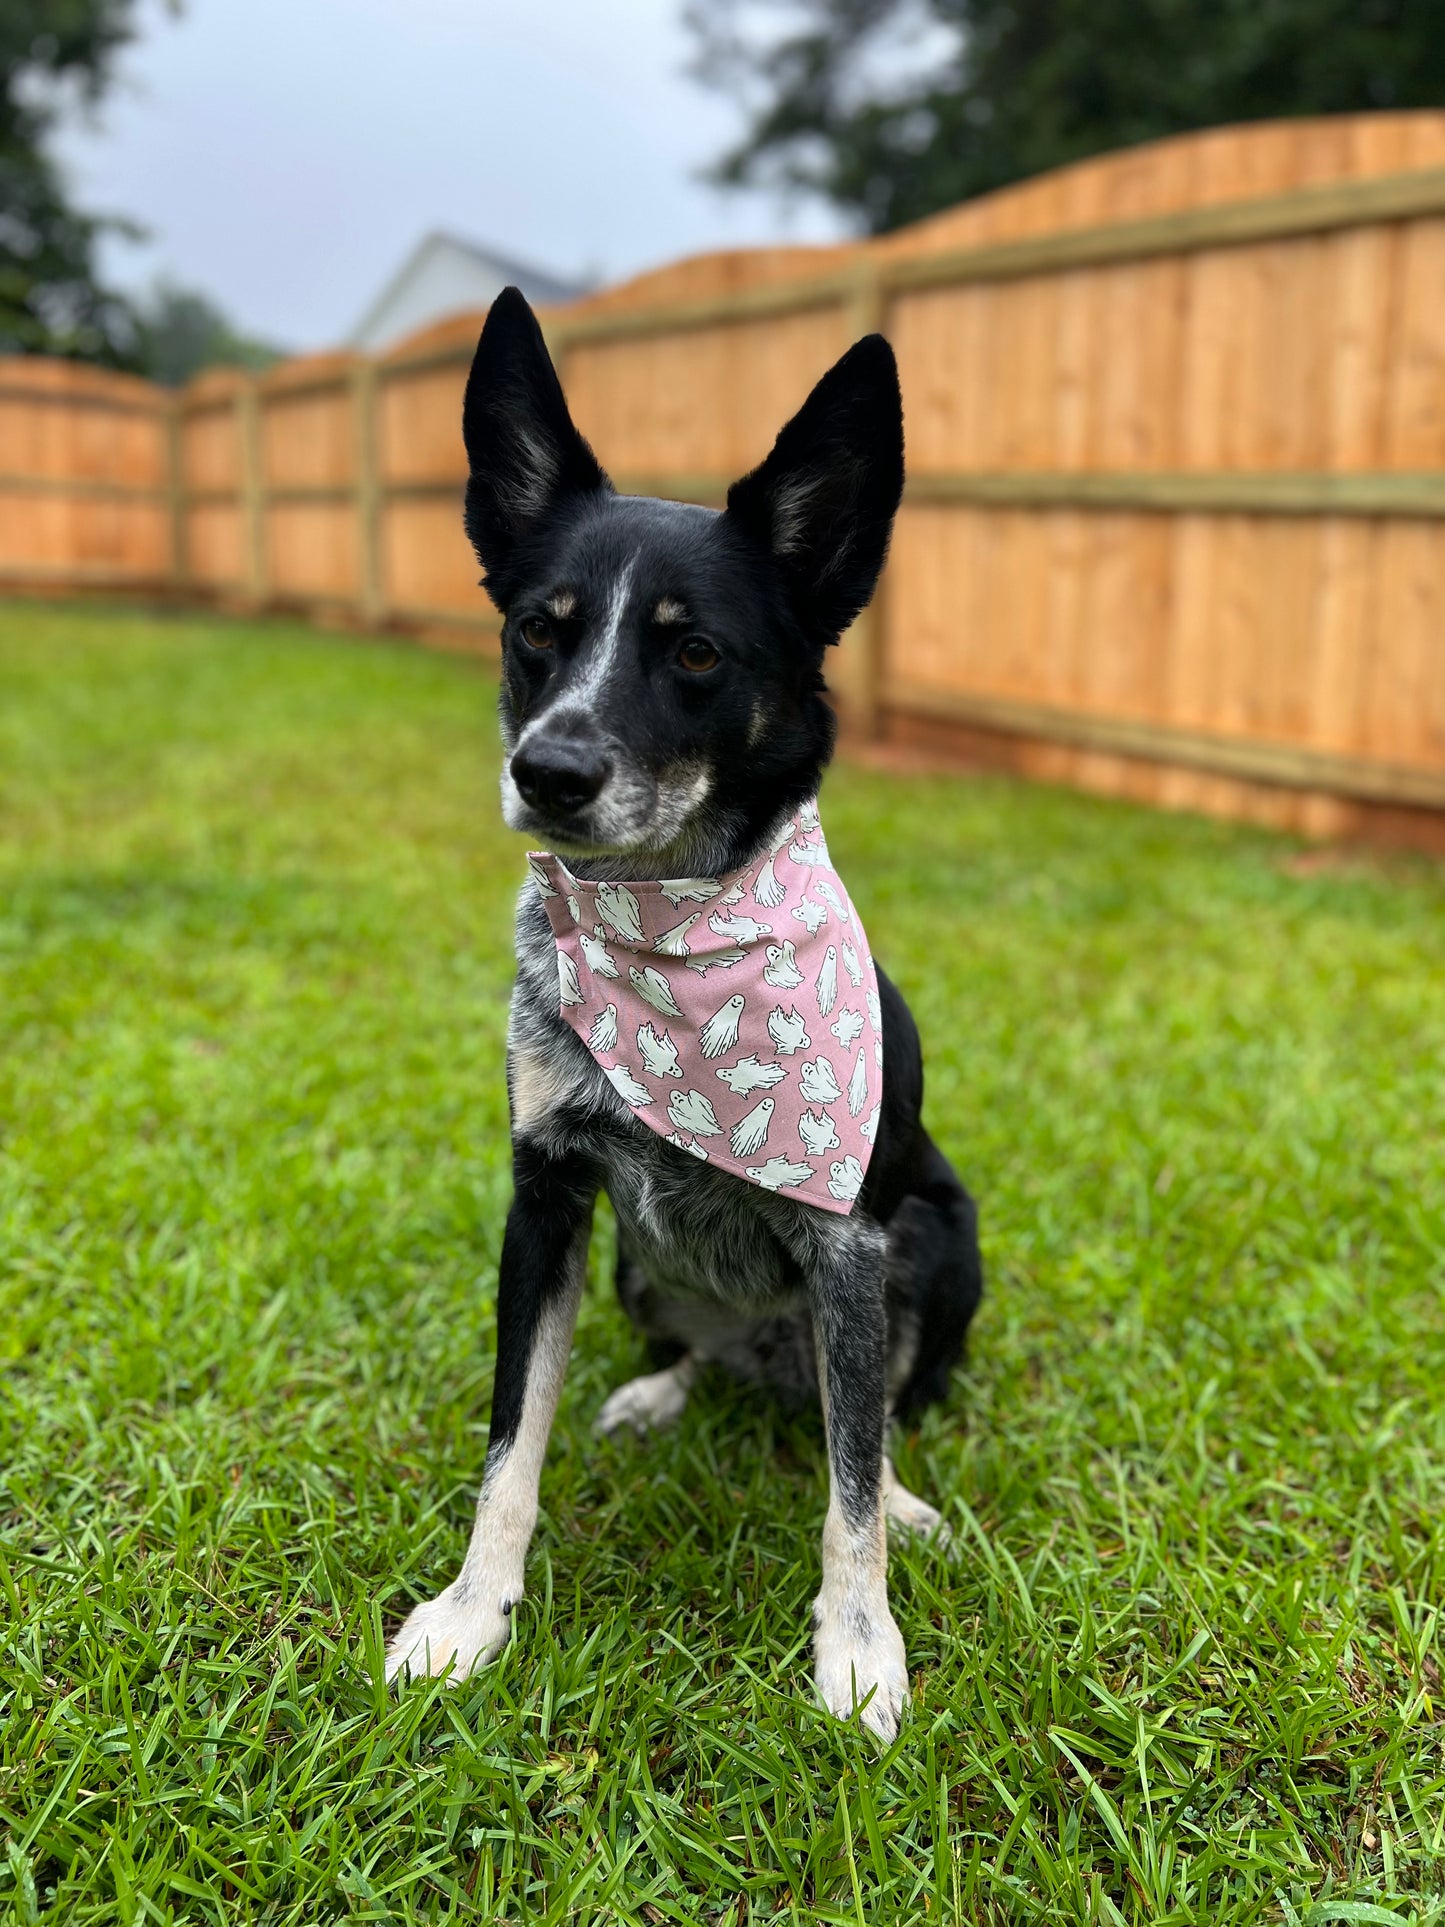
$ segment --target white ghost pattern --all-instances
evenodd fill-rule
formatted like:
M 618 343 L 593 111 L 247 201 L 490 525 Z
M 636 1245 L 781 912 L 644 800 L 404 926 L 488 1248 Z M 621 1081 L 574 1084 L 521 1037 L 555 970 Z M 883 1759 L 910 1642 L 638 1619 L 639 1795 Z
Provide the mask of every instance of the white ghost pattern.
M 678 1017 L 684 1015 L 674 1000 L 666 978 L 650 966 L 646 966 L 640 971 L 632 965 L 629 969 L 629 977 L 639 995 L 656 1009 L 666 1015 Z
M 805 1060 L 800 1067 L 800 1088 L 806 1103 L 826 1104 L 841 1099 L 842 1093 L 831 1063 L 826 1057 L 820 1056 L 814 1060 Z
M 699 1029 L 699 1041 L 704 1059 L 713 1060 L 732 1050 L 737 1042 L 745 1001 L 740 994 L 729 998 Z
M 806 1151 L 814 1157 L 827 1149 L 840 1146 L 833 1117 L 824 1109 L 816 1113 L 806 1109 L 799 1120 L 798 1131 Z
M 788 1071 L 778 1064 L 761 1064 L 755 1054 L 750 1054 L 734 1065 L 720 1068 L 715 1073 L 719 1080 L 723 1081 L 735 1095 L 745 1096 L 757 1089 L 768 1089 L 785 1080 Z
M 864 1019 L 861 1012 L 850 1006 L 845 1006 L 829 1028 L 831 1032 L 845 1049 L 851 1047 L 861 1034 L 864 1027 Z
M 810 801 L 802 805 L 799 810 L 798 821 L 800 828 L 806 832 L 818 829 L 820 822 L 820 816 L 816 803 Z
M 589 1031 L 587 1041 L 589 1049 L 595 1052 L 612 1052 L 616 1047 L 618 1031 L 618 1013 L 615 1003 L 608 1003 L 596 1017 Z
M 804 1020 L 792 1005 L 786 1014 L 780 1004 L 770 1012 L 767 1022 L 768 1033 L 778 1055 L 789 1055 L 811 1046 L 811 1039 L 806 1030 Z
M 573 922 L 580 925 L 582 918 L 580 903 L 574 895 L 569 894 L 566 900 Z
M 812 887 L 832 908 L 840 920 L 846 920 L 848 909 L 829 880 L 825 877 L 820 876 L 813 879 Z
M 651 1075 L 662 1077 L 681 1077 L 682 1069 L 674 1041 L 666 1029 L 658 1036 L 651 1024 L 643 1024 L 637 1030 L 637 1042 L 644 1070 Z
M 800 1186 L 814 1175 L 814 1167 L 806 1163 L 791 1161 L 783 1155 L 774 1155 L 761 1167 L 746 1167 L 746 1177 L 763 1187 L 775 1191 L 785 1186 L 794 1187 Z
M 831 1163 L 828 1190 L 835 1199 L 850 1202 L 856 1198 L 864 1180 L 864 1170 L 856 1156 L 849 1154 L 843 1161 Z
M 722 915 L 714 912 L 708 919 L 710 929 L 733 944 L 744 945 L 755 942 L 761 937 L 772 933 L 771 925 L 737 914 Z
M 776 876 L 773 859 L 769 858 L 754 884 L 752 893 L 756 902 L 763 908 L 777 908 L 785 901 L 786 889 Z
M 708 970 L 715 968 L 729 969 L 745 958 L 745 952 L 737 947 L 709 953 L 705 953 L 688 961 L 686 967 L 704 978 Z
M 745 894 L 745 882 L 738 882 L 719 898 L 719 909 L 734 907 L 742 902 Z
M 540 895 L 545 898 L 551 898 L 557 896 L 557 891 L 551 884 L 541 866 L 529 857 L 527 861 L 527 868 Z
M 847 1094 L 850 1113 L 856 1118 L 861 1112 L 868 1095 L 868 1081 L 864 1050 L 860 1048 L 849 1082 Z
M 825 1019 L 834 1007 L 837 995 L 837 970 L 838 960 L 836 947 L 830 944 L 827 948 L 816 981 L 816 993 L 819 1012 Z
M 776 988 L 793 988 L 803 982 L 804 974 L 797 964 L 794 945 L 791 940 L 784 940 L 781 944 L 766 946 L 767 963 L 763 973 L 763 981 Z
M 626 885 L 618 883 L 603 883 L 598 886 L 596 899 L 598 912 L 603 920 L 618 936 L 631 943 L 641 944 L 644 939 L 638 899 Z
M 731 1130 L 730 1143 L 734 1155 L 741 1158 L 754 1155 L 764 1147 L 776 1101 L 768 1095 Z
M 875 1104 L 867 1119 L 859 1127 L 861 1135 L 871 1144 L 875 1142 L 881 1114 L 881 1104 Z
M 721 884 L 714 879 L 704 878 L 667 879 L 660 884 L 661 891 L 676 909 L 684 900 L 704 903 L 721 893 Z
M 789 846 L 788 854 L 791 860 L 801 866 L 818 866 L 826 864 L 828 860 L 826 848 L 817 845 L 795 842 Z
M 576 965 L 568 953 L 560 949 L 557 951 L 559 979 L 560 1001 L 563 1006 L 580 1005 L 584 1000 Z
M 620 974 L 617 966 L 600 934 L 594 937 L 583 930 L 578 932 L 585 959 L 594 975 L 617 979 Z M 598 925 L 599 934 L 602 928 Z
M 805 896 L 792 912 L 792 917 L 805 925 L 810 935 L 814 934 L 828 919 L 827 908 Z
M 676 1132 L 668 1134 L 666 1141 L 670 1144 L 689 1153 L 696 1158 L 707 1162 L 708 1154 L 705 1148 L 693 1139 L 689 1139 Z
M 652 1093 L 636 1079 L 627 1064 L 621 1064 L 605 1069 L 603 1073 L 624 1101 L 634 1108 L 640 1108 L 650 1105 L 654 1101 Z
M 721 1128 L 710 1100 L 703 1093 L 691 1088 L 685 1093 L 679 1090 L 673 1092 L 668 1107 L 668 1117 L 678 1129 L 700 1137 L 721 1135 Z
M 857 951 L 846 939 L 842 945 L 842 961 L 854 988 L 861 986 L 863 976 L 863 968 Z
M 700 911 L 692 914 L 655 939 L 652 947 L 661 954 L 685 958 L 689 954 L 686 937 L 701 915 Z
M 882 1027 L 881 1004 L 878 992 L 870 987 L 866 994 L 869 1016 L 872 1027 L 875 1032 L 881 1032 Z
M 769 850 L 770 856 L 775 858 L 789 842 L 796 833 L 798 826 L 796 820 L 790 818 L 777 832 Z

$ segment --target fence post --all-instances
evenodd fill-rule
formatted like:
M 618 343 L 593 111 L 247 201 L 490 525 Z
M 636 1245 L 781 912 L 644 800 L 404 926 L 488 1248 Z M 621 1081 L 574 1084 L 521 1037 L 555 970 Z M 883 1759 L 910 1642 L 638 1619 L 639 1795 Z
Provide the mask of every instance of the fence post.
M 385 619 L 386 606 L 381 541 L 382 498 L 377 400 L 378 381 L 376 364 L 368 358 L 357 365 L 352 378 L 355 419 L 356 507 L 358 533 L 358 609 L 361 622 L 368 627 L 379 627 Z
M 835 678 L 843 703 L 843 722 L 848 734 L 859 740 L 876 740 L 880 733 L 880 714 L 886 632 L 886 602 L 887 574 L 886 567 L 868 607 L 861 613 L 840 644 L 839 673 Z M 846 315 L 853 340 L 885 329 L 887 296 L 876 262 L 866 255 L 860 263 Z
M 240 452 L 240 503 L 243 525 L 243 557 L 246 598 L 257 608 L 263 607 L 267 598 L 264 486 L 259 391 L 255 378 L 247 377 L 235 396 Z
M 166 420 L 167 436 L 168 493 L 171 529 L 171 571 L 176 592 L 183 595 L 189 587 L 189 569 L 184 444 L 184 390 L 178 390 L 168 399 Z

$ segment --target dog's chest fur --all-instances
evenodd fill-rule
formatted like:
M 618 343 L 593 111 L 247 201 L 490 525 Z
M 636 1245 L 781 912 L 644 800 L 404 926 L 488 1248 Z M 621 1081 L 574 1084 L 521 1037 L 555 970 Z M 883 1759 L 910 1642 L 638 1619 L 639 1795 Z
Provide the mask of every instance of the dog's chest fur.
M 822 1243 L 856 1235 L 856 1221 L 822 1213 L 709 1167 L 639 1123 L 605 1077 L 587 1047 L 557 1012 L 556 944 L 546 916 L 530 884 L 523 888 L 517 911 L 517 975 L 509 1032 L 509 1068 L 515 1132 L 556 1153 L 579 1153 L 596 1162 L 621 1227 L 655 1287 L 670 1294 L 753 1312 L 790 1307 L 802 1301 L 805 1263 Z

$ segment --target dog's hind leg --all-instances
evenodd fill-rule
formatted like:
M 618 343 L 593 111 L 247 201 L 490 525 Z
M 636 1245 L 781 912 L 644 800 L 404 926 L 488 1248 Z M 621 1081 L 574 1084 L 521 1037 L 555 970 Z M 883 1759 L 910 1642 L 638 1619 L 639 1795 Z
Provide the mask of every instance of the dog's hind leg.
M 832 1239 L 827 1255 L 810 1267 L 810 1296 L 830 1464 L 830 1499 L 824 1527 L 822 1586 L 814 1607 L 816 1683 L 828 1710 L 846 1719 L 860 1706 L 862 1722 L 887 1741 L 895 1736 L 908 1685 L 905 1651 L 887 1597 L 887 1539 L 884 1514 L 885 1320 L 882 1233 L 871 1223 L 848 1221 Z
M 523 1595 L 525 1557 L 535 1525 L 540 1472 L 565 1373 L 582 1288 L 597 1175 L 580 1157 L 553 1158 L 523 1139 L 514 1148 L 515 1194 L 505 1232 L 499 1275 L 497 1361 L 487 1459 L 469 1547 L 459 1575 L 438 1597 L 414 1608 L 388 1648 L 387 1677 L 449 1673 L 454 1684 L 500 1652 L 508 1638 L 514 1604 Z
M 947 1396 L 950 1372 L 962 1354 L 968 1330 L 984 1291 L 975 1203 L 944 1156 L 920 1124 L 911 1185 L 887 1223 L 887 1260 L 890 1349 L 890 1413 L 904 1420 Z
M 662 1368 L 625 1382 L 606 1399 L 593 1423 L 593 1433 L 604 1436 L 627 1426 L 640 1436 L 667 1428 L 682 1416 L 701 1363 L 686 1343 L 658 1332 L 658 1299 L 629 1246 L 624 1228 L 619 1224 L 617 1238 L 616 1293 L 624 1312 L 647 1340 L 654 1364 Z
M 902 1530 L 925 1537 L 933 1537 L 941 1545 L 948 1545 L 951 1536 L 941 1514 L 931 1505 L 910 1491 L 900 1480 L 890 1461 L 885 1456 L 883 1468 L 883 1507 L 888 1521 Z
M 634 1378 L 616 1389 L 605 1401 L 593 1423 L 594 1434 L 605 1435 L 627 1426 L 640 1436 L 663 1429 L 676 1422 L 684 1410 L 697 1375 L 698 1361 L 692 1353 L 686 1353 L 673 1364 L 659 1371 Z

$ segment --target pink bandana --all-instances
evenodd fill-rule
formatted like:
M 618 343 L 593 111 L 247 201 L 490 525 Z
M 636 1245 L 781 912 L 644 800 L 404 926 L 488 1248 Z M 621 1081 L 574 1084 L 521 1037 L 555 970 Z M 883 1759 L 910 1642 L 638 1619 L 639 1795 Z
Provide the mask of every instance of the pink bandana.
M 848 1214 L 863 1182 L 878 1126 L 882 1081 L 881 1019 L 875 970 L 861 921 L 829 859 L 815 804 L 806 805 L 783 826 L 762 859 L 731 876 L 622 884 L 576 880 L 554 855 L 533 852 L 528 864 L 557 942 L 561 1012 L 635 1115 L 669 1142 L 746 1180 L 835 1213 Z

